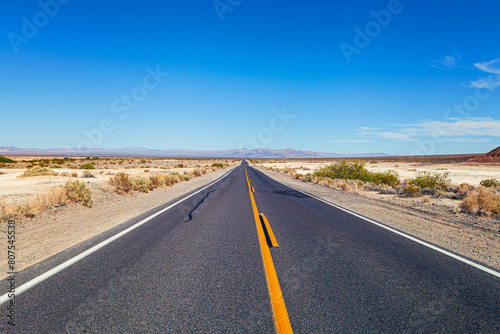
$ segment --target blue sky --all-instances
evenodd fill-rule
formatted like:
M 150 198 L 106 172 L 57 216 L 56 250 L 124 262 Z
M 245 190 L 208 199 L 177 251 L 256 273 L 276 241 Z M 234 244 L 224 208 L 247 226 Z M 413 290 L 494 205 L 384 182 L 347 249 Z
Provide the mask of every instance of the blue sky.
M 142 147 L 162 149 L 227 149 L 241 147 L 292 148 L 322 152 L 355 153 L 380 152 L 403 155 L 486 152 L 500 144 L 500 3 L 492 0 L 478 2 L 466 1 L 395 0 L 385 1 L 265 1 L 231 0 L 185 1 L 85 1 L 71 0 L 11 1 L 2 2 L 0 14 L 0 109 L 2 124 L 0 146 L 51 148 L 109 148 Z

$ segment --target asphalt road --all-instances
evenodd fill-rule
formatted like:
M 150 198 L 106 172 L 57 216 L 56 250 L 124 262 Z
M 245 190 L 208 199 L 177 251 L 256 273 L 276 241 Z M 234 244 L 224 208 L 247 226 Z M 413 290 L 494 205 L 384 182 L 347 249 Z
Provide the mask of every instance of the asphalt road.
M 160 214 L 116 240 L 15 297 L 16 327 L 9 326 L 5 316 L 0 324 L 0 332 L 61 333 L 274 333 L 275 323 L 244 167 L 239 166 L 221 180 L 178 205 Z M 266 215 L 279 245 L 270 249 L 291 326 L 296 333 L 500 333 L 500 278 L 417 243 L 285 186 L 247 166 L 258 211 Z M 153 211 L 27 269 L 16 276 L 19 286 L 152 214 L 171 205 L 173 201 Z M 8 302 L 0 307 L 6 316 Z

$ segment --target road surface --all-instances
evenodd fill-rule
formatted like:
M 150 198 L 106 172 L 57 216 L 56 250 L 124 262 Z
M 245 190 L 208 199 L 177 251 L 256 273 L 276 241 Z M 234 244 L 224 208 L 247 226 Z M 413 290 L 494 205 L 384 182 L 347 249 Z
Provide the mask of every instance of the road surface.
M 173 206 L 178 199 L 16 274 L 16 288 L 19 293 L 25 283 L 32 280 L 32 286 L 15 297 L 15 326 L 9 326 L 5 316 L 0 324 L 0 332 L 18 333 L 274 333 L 281 322 L 287 322 L 295 333 L 500 333 L 500 277 L 482 270 L 272 180 L 244 162 L 214 184 L 185 196 L 192 196 Z M 51 275 L 39 276 L 67 261 L 71 264 Z M 254 197 L 255 209 L 267 217 L 270 230 L 256 214 L 250 197 Z M 77 261 L 73 258 L 92 248 L 99 248 Z M 272 296 L 282 296 L 283 306 L 274 303 Z M 6 316 L 9 303 L 4 297 L 2 311 Z M 273 234 L 279 247 L 269 247 Z M 264 252 L 271 255 L 265 270 Z M 277 286 L 272 284 L 272 269 L 277 278 Z M 120 236 L 110 243 L 109 239 L 121 232 Z M 258 229 L 264 230 L 263 241 Z M 5 282 L 3 294 L 9 289 Z

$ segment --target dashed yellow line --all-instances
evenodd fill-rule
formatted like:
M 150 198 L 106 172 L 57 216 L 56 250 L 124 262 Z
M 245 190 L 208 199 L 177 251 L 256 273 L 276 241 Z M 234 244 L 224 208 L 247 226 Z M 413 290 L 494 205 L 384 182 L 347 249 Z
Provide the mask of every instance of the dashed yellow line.
M 267 217 L 262 213 L 260 213 L 260 216 L 266 227 L 267 233 L 271 242 L 271 246 L 274 247 L 279 247 L 279 245 L 273 232 L 268 221 Z
M 246 177 L 255 220 L 259 239 L 259 243 L 265 271 L 273 314 L 277 334 L 293 333 L 288 314 L 278 279 L 277 275 L 269 248 L 267 244 L 263 228 L 260 221 L 260 217 L 252 191 L 252 189 L 246 168 L 245 169 Z M 269 236 L 273 236 L 274 240 L 276 240 L 269 226 L 269 222 L 265 219 L 266 226 Z

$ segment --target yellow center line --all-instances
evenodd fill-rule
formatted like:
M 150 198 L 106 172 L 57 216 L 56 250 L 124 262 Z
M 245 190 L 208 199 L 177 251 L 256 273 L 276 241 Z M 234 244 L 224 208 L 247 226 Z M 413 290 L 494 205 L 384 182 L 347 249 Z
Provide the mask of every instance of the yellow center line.
M 271 228 L 268 220 L 266 216 L 262 213 L 260 215 L 266 227 L 267 232 L 270 240 L 271 242 L 271 246 L 274 247 L 279 247 L 279 245 L 275 236 Z
M 253 194 L 252 189 L 246 168 L 245 169 L 248 187 L 258 234 L 260 247 L 268 286 L 276 330 L 277 334 L 288 333 L 293 333 L 289 318 L 284 299 L 282 294 L 277 275 L 269 248 L 267 244 L 263 228 L 261 223 L 259 214 Z M 271 231 L 269 227 L 268 231 Z

